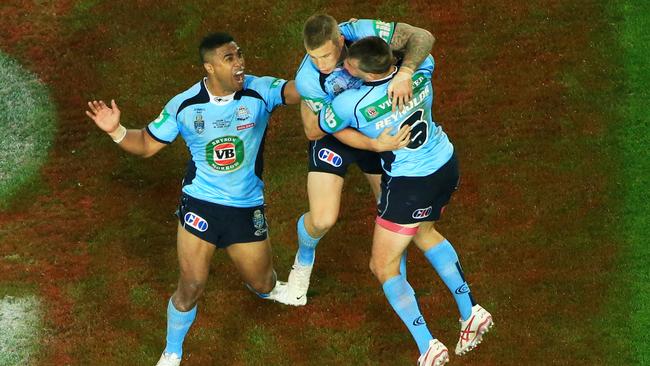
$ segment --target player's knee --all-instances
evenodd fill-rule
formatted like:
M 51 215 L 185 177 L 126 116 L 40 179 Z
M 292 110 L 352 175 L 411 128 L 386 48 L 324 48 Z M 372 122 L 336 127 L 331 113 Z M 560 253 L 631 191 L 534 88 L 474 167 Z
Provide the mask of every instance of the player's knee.
M 315 230 L 320 234 L 326 232 L 332 228 L 335 224 L 338 217 L 338 213 L 333 213 L 325 212 L 327 213 L 311 214 L 311 222 Z
M 266 280 L 248 281 L 248 286 L 253 290 L 259 294 L 266 294 L 272 291 L 275 285 L 272 280 L 268 280 L 264 279 Z
M 195 303 L 202 294 L 204 290 L 205 286 L 205 281 L 188 280 L 180 281 L 179 286 L 177 293 L 176 299 L 178 305 L 186 305 Z

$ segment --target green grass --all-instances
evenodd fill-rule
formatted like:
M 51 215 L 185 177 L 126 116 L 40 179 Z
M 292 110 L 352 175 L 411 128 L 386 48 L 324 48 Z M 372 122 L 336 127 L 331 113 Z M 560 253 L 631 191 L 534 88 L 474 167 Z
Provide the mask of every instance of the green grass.
M 0 284 L 0 291 L 3 295 L 0 298 L 0 339 L 0 365 L 9 366 L 28 365 L 33 359 L 33 355 L 37 354 L 40 347 L 39 338 L 42 332 L 41 307 L 39 299 L 33 295 L 33 289 L 15 284 Z
M 3 112 L 0 116 L 0 129 L 2 133 L 0 144 L 0 210 L 8 207 L 9 202 L 8 198 L 16 194 L 22 188 L 28 187 L 36 182 L 38 170 L 43 163 L 47 160 L 48 152 L 54 132 L 55 110 L 49 100 L 47 89 L 36 77 L 25 70 L 14 60 L 0 53 L 0 108 Z
M 622 93 L 622 101 L 617 108 L 620 120 L 612 123 L 614 135 L 620 152 L 619 164 L 623 167 L 621 176 L 615 178 L 619 186 L 619 196 L 622 201 L 622 211 L 618 227 L 621 241 L 625 246 L 622 259 L 618 262 L 619 276 L 619 284 L 613 292 L 612 317 L 618 319 L 618 324 L 613 330 L 616 336 L 623 339 L 638 364 L 650 365 L 650 340 L 646 327 L 650 322 L 650 273 L 648 269 L 648 259 L 650 252 L 647 240 L 650 234 L 650 204 L 648 200 L 648 190 L 650 186 L 650 154 L 647 149 L 650 144 L 650 124 L 648 120 L 650 109 L 647 102 L 650 98 L 647 88 L 650 83 L 650 41 L 647 31 L 650 27 L 650 3 L 646 2 L 628 0 L 610 6 L 611 17 L 617 20 L 617 31 L 622 52 L 618 57 L 623 66 L 624 77 L 626 81 Z

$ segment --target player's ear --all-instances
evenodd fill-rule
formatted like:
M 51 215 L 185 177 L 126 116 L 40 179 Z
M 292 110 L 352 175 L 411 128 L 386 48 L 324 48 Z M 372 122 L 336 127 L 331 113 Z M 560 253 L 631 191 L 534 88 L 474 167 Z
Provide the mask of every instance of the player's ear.
M 214 68 L 210 63 L 204 62 L 203 65 L 204 68 L 208 74 L 213 74 L 214 72 Z

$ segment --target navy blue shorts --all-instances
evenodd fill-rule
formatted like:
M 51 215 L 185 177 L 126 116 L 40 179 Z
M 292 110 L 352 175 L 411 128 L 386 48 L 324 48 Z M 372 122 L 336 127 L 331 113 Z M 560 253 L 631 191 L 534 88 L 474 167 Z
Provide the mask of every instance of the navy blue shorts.
M 262 241 L 266 239 L 268 234 L 268 229 L 264 211 L 264 205 L 246 208 L 227 206 L 200 200 L 183 193 L 179 207 L 176 213 L 181 225 L 190 233 L 220 248 L 224 248 L 232 244 Z
M 327 135 L 319 140 L 309 142 L 309 171 L 330 173 L 345 177 L 349 165 L 356 163 L 362 171 L 367 174 L 380 174 L 383 172 L 379 153 L 354 148 L 344 144 L 331 135 Z
M 378 216 L 384 219 L 397 224 L 410 224 L 419 222 L 439 220 L 444 208 L 450 200 L 453 193 L 458 189 L 459 179 L 458 163 L 455 154 L 443 166 L 430 175 L 422 177 L 391 177 L 386 174 L 382 175 L 381 190 L 381 197 L 378 206 Z

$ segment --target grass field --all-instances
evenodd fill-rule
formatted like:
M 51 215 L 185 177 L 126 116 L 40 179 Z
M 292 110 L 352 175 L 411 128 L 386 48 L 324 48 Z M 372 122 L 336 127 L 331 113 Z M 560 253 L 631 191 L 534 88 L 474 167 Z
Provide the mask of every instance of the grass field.
M 496 1 L 471 2 L 380 1 L 371 7 L 340 1 L 214 3 L 206 1 L 183 3 L 146 0 L 135 2 L 68 1 L 31 3 L 9 0 L 0 7 L 0 50 L 27 69 L 49 93 L 57 123 L 49 149 L 37 150 L 39 168 L 22 180 L 11 180 L 11 199 L 0 211 L 0 299 L 23 297 L 40 305 L 42 320 L 28 320 L 44 330 L 29 340 L 35 351 L 28 362 L 35 365 L 153 365 L 164 345 L 166 303 L 177 282 L 174 211 L 187 154 L 179 141 L 147 160 L 125 155 L 83 115 L 86 100 L 117 98 L 127 127 L 140 128 L 156 117 L 168 99 L 202 77 L 195 48 L 203 33 L 224 28 L 232 33 L 245 51 L 249 73 L 291 78 L 303 54 L 300 31 L 303 20 L 317 10 L 327 11 L 341 21 L 351 17 L 399 20 L 428 29 L 436 36 L 435 115 L 455 144 L 462 171 L 461 187 L 438 227 L 457 248 L 476 299 L 495 316 L 496 328 L 476 351 L 451 361 L 453 365 L 642 365 L 650 363 L 645 326 L 650 324 L 646 236 L 650 220 L 648 138 L 648 5 L 642 2 Z M 418 351 L 367 268 L 374 211 L 370 190 L 356 168 L 346 179 L 340 223 L 320 243 L 308 306 L 297 309 L 262 302 L 247 292 L 223 252 L 215 257 L 208 287 L 200 302 L 198 318 L 186 341 L 184 365 L 413 365 Z M 295 250 L 295 221 L 307 208 L 305 185 L 306 144 L 295 107 L 275 113 L 268 132 L 265 159 L 266 196 L 276 264 L 281 278 L 287 275 Z M 457 339 L 457 311 L 444 286 L 416 249 L 410 251 L 408 273 L 432 333 L 452 347 Z M 3 121 L 0 167 L 16 165 L 14 155 L 2 151 L 21 135 Z M 0 365 L 20 365 L 23 355 L 13 352 Z
M 8 208 L 10 196 L 17 195 L 19 190 L 24 194 L 38 185 L 38 169 L 46 162 L 48 153 L 55 128 L 55 110 L 49 98 L 47 86 L 40 82 L 36 76 L 26 71 L 14 60 L 0 52 L 0 110 L 4 111 L 0 116 L 0 125 L 3 131 L 0 149 L 0 208 Z

